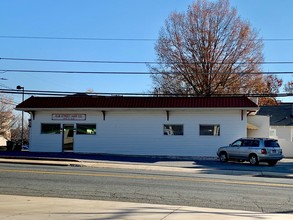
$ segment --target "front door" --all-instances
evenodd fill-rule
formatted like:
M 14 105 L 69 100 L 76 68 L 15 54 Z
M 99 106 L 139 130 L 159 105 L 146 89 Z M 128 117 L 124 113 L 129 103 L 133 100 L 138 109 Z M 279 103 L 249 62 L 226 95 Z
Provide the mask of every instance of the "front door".
M 73 151 L 74 139 L 74 125 L 72 124 L 64 124 L 63 127 L 63 151 Z

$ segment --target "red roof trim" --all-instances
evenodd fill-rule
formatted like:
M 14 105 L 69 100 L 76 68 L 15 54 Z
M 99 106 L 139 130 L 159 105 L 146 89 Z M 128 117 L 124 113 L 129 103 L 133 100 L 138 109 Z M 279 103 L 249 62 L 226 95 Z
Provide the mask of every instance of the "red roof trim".
M 30 109 L 44 109 L 67 108 L 135 108 L 255 108 L 259 107 L 256 104 L 246 97 L 136 97 L 92 96 L 78 96 L 56 97 L 33 97 L 33 96 L 16 106 L 16 109 L 20 110 L 23 109 L 29 110 Z

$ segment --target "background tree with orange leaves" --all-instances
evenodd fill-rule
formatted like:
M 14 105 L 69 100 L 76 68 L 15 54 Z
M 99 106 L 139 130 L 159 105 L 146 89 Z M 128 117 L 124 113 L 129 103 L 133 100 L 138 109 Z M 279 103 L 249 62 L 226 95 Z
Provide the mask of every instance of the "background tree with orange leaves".
M 249 23 L 240 19 L 235 8 L 231 8 L 228 0 L 221 0 L 214 2 L 209 2 L 205 0 L 199 0 L 189 6 L 186 13 L 182 13 L 174 12 L 169 16 L 161 30 L 155 46 L 158 64 L 150 66 L 154 87 L 154 93 L 159 94 L 179 95 L 177 94 L 192 96 L 192 95 L 209 96 L 225 94 L 274 94 L 278 92 L 283 80 L 275 76 L 261 74 L 261 64 L 263 61 L 263 42 L 259 39 L 256 31 L 252 29 Z M 276 103 L 275 97 L 262 97 L 259 104 L 271 104 Z

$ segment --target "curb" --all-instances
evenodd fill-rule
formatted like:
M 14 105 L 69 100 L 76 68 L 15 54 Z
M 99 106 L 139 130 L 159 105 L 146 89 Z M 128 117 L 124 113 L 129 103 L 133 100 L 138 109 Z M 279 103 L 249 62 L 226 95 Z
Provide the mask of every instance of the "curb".
M 19 164 L 36 165 L 59 166 L 83 167 L 96 168 L 94 167 L 105 168 L 110 168 L 133 169 L 138 170 L 159 171 L 184 172 L 188 173 L 199 174 L 205 174 L 205 170 L 206 171 L 210 170 L 206 168 L 198 168 L 192 169 L 181 167 L 165 166 L 142 164 L 117 163 L 113 162 L 100 162 L 81 160 L 63 160 L 59 158 L 55 159 L 56 158 L 49 158 L 49 160 L 45 160 L 45 158 L 22 158 L 16 157 L 18 158 L 5 157 L 7 158 L 0 157 L 0 163 L 8 163 Z M 262 171 L 228 170 L 213 170 L 214 174 L 225 175 L 245 175 L 255 177 L 263 177 L 280 178 L 284 178 L 293 179 L 293 174 L 287 173 L 283 173 Z M 116 165 L 119 164 L 119 166 Z
M 80 161 L 78 159 L 68 158 L 58 158 L 46 157 L 42 157 L 26 156 L 14 156 L 4 155 L 0 155 L 0 158 L 9 159 L 14 159 L 18 160 L 16 159 L 31 160 L 38 160 L 55 161 L 72 161 L 76 162 Z
M 63 166 L 99 168 L 119 168 L 139 170 L 175 172 L 184 172 L 196 174 L 208 174 L 210 173 L 222 175 L 245 175 L 255 177 L 289 178 L 293 180 L 293 174 L 289 173 L 274 172 L 258 170 L 248 170 L 226 169 L 212 169 L 208 167 L 202 166 L 189 168 L 180 166 L 170 166 L 165 164 L 157 165 L 151 164 L 159 161 L 162 162 L 174 161 L 175 165 L 179 161 L 212 161 L 216 162 L 220 160 L 216 157 L 186 156 L 167 156 L 133 155 L 102 154 L 67 153 L 56 153 L 22 152 L 0 152 L 0 163 L 10 163 L 19 164 L 36 165 L 59 166 Z M 289 157 L 284 159 L 290 159 Z M 293 164 L 293 161 L 289 162 Z
M 55 160 L 44 160 L 40 158 L 38 159 L 19 158 L 0 158 L 0 163 L 4 163 L 9 164 L 7 163 L 18 164 L 35 165 L 55 166 L 83 166 L 79 164 L 78 163 L 80 162 L 69 161 Z

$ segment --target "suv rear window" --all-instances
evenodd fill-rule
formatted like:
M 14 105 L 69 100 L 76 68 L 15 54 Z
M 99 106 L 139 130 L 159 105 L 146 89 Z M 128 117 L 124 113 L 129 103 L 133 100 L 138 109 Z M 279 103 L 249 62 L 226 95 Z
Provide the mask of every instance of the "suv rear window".
M 265 147 L 278 147 L 279 148 L 280 147 L 277 141 L 278 140 L 265 140 L 264 143 Z

